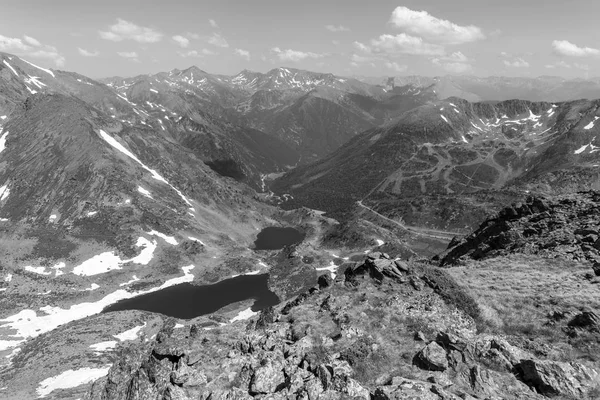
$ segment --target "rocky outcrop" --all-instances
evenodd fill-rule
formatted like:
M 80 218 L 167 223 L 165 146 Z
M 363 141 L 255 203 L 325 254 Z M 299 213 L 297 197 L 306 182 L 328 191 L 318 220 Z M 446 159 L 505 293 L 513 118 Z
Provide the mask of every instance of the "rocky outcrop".
M 554 395 L 571 396 L 575 398 L 583 398 L 594 385 L 598 385 L 599 380 L 599 376 L 598 372 L 577 363 L 567 363 L 550 361 L 530 360 L 524 360 L 515 366 L 522 380 L 526 383 L 536 389 L 539 393 L 550 396 Z
M 173 322 L 165 325 L 154 341 L 125 349 L 107 377 L 95 384 L 90 395 L 93 400 L 128 400 L 152 398 L 185 400 L 198 399 L 401 399 L 446 400 L 471 399 L 541 400 L 545 394 L 585 398 L 593 387 L 600 384 L 600 376 L 596 370 L 586 365 L 542 359 L 496 335 L 477 333 L 472 319 L 443 298 L 445 282 L 425 265 L 397 263 L 384 253 L 370 253 L 364 261 L 347 268 L 342 279 L 324 281 L 286 304 L 266 309 L 252 321 L 232 324 L 208 330 L 196 325 L 176 330 Z M 412 281 L 420 283 L 417 289 Z
M 442 266 L 455 264 L 463 258 L 480 259 L 513 253 L 535 254 L 545 257 L 562 257 L 568 259 L 589 261 L 594 265 L 600 265 L 600 225 L 597 216 L 600 211 L 600 192 L 582 192 L 574 194 L 550 198 L 538 197 L 528 197 L 525 202 L 506 207 L 493 217 L 484 221 L 476 231 L 462 239 L 453 240 L 446 251 L 436 258 Z
M 417 355 L 417 361 L 422 367 L 432 371 L 445 371 L 448 367 L 447 353 L 440 345 L 435 342 L 431 342 L 431 343 L 424 347 Z

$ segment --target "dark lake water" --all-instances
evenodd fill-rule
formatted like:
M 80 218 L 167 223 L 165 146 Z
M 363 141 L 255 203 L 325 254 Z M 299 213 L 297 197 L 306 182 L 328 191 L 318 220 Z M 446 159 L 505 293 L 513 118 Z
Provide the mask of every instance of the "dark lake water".
M 268 274 L 260 275 L 244 275 L 229 279 L 210 285 L 197 286 L 187 283 L 177 285 L 154 292 L 138 296 L 133 298 L 120 301 L 105 308 L 103 312 L 130 310 L 141 310 L 159 313 L 169 316 L 184 319 L 189 319 L 208 314 L 216 311 L 223 307 L 236 302 L 251 299 L 256 300 L 251 308 L 254 312 L 279 303 L 277 295 L 269 290 L 267 283 L 268 279 Z
M 255 250 L 271 250 L 280 249 L 287 245 L 298 243 L 304 240 L 305 236 L 306 235 L 294 228 L 288 227 L 267 227 L 260 231 L 254 244 L 255 246 Z

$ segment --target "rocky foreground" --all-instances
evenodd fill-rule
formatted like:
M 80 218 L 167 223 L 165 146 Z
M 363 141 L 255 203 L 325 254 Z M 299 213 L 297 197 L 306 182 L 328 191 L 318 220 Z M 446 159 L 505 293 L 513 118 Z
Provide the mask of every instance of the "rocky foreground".
M 474 399 L 541 399 L 547 396 L 566 399 L 597 399 L 600 395 L 600 369 L 595 362 L 545 356 L 519 337 L 482 330 L 484 317 L 475 299 L 444 270 L 424 263 L 394 261 L 384 253 L 370 253 L 364 261 L 349 266 L 333 280 L 329 275 L 320 276 L 317 286 L 288 303 L 264 311 L 252 320 L 209 330 L 197 325 L 174 330 L 175 321 L 167 321 L 154 340 L 125 349 L 106 377 L 95 383 L 87 398 L 128 400 L 139 399 L 429 399 L 433 400 Z M 593 322 L 570 328 L 575 337 L 579 329 L 598 329 L 598 317 L 593 313 L 573 317 Z

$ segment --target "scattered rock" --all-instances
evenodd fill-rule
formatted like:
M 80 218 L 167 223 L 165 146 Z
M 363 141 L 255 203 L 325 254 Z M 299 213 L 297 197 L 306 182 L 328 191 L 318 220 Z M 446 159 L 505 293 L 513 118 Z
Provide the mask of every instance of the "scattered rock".
M 431 343 L 424 347 L 416 356 L 418 360 L 417 365 L 424 369 L 435 371 L 444 371 L 449 367 L 446 351 L 440 345 L 435 342 L 431 342 Z

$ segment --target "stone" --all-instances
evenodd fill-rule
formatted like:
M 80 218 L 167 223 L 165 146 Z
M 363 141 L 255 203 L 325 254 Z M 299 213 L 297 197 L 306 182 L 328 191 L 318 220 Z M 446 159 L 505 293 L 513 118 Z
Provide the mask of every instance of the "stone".
M 206 376 L 201 372 L 195 369 L 190 367 L 184 363 L 180 363 L 179 368 L 175 371 L 171 372 L 170 379 L 173 384 L 178 386 L 187 387 L 193 387 L 200 386 L 206 384 L 207 380 Z
M 280 385 L 285 382 L 285 377 L 282 370 L 278 364 L 274 363 L 269 359 L 265 364 L 255 369 L 250 382 L 250 393 L 255 394 L 265 394 L 274 393 Z
M 588 330 L 593 331 L 600 331 L 600 318 L 592 311 L 584 311 L 575 316 L 570 322 L 569 320 L 568 326 L 572 328 L 579 328 Z
M 333 284 L 333 279 L 332 279 L 330 274 L 323 274 L 325 275 L 320 275 L 317 280 L 318 285 L 320 289 L 323 289 L 329 287 Z
M 406 262 L 399 260 L 395 260 L 394 263 L 397 269 L 402 272 L 406 274 L 410 274 L 411 271 L 410 268 Z
M 431 342 L 431 343 L 424 347 L 417 355 L 418 363 L 421 368 L 426 369 L 432 371 L 444 371 L 448 368 L 449 364 L 448 363 L 446 350 L 439 345 L 435 342 Z
M 577 363 L 569 363 L 550 361 L 545 361 L 529 359 L 530 360 L 522 360 L 516 367 L 522 381 L 534 388 L 540 393 L 547 396 L 571 396 L 574 398 L 582 398 L 590 388 L 600 384 L 600 377 L 597 371 Z

